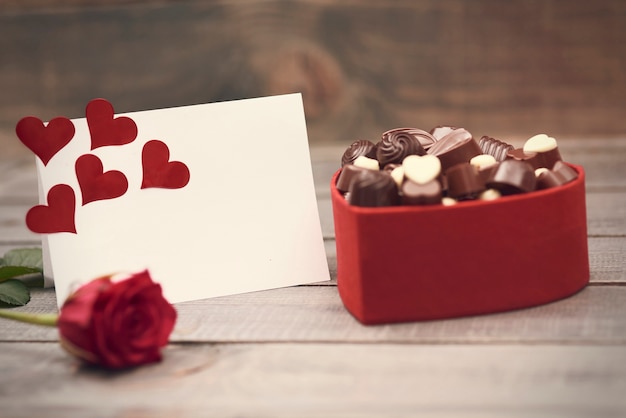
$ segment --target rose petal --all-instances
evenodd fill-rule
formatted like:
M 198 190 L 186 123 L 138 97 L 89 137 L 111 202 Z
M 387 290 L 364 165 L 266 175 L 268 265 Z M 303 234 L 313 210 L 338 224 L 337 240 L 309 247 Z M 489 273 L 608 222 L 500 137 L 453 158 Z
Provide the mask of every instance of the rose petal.
M 87 361 L 111 368 L 124 368 L 159 361 L 161 357 L 160 348 L 166 345 L 175 324 L 177 313 L 173 307 L 163 296 L 161 286 L 153 281 L 146 270 L 119 281 L 112 281 L 108 278 L 101 283 L 90 282 L 73 295 L 63 307 L 60 316 L 61 320 L 59 329 L 62 343 L 69 352 Z

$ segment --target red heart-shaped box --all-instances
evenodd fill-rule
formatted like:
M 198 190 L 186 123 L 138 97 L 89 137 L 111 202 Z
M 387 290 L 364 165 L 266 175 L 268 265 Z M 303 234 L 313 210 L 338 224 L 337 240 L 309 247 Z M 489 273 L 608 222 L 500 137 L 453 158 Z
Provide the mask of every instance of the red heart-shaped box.
M 578 173 L 577 179 L 562 186 L 525 194 L 506 196 L 494 201 L 465 201 L 453 206 L 400 206 L 375 208 L 351 206 L 335 186 L 340 170 L 332 177 L 331 190 L 336 239 L 338 291 L 347 310 L 363 324 L 373 324 L 440 319 L 498 312 L 539 305 L 569 296 L 584 288 L 589 279 L 584 171 L 582 167 L 571 165 Z

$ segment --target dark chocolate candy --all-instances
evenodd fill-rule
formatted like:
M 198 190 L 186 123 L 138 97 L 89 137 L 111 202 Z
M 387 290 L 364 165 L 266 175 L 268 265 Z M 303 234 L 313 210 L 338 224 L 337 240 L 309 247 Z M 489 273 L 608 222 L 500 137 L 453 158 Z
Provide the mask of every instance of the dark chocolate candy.
M 376 145 L 376 155 L 381 167 L 391 163 L 400 164 L 406 156 L 413 155 L 424 155 L 427 153 L 418 139 L 413 133 L 409 133 L 404 129 L 396 129 L 385 132 L 382 136 L 382 139 Z
M 376 158 L 376 152 L 374 143 L 368 140 L 356 140 L 347 148 L 342 156 L 341 161 L 341 165 L 351 164 L 360 156 L 365 156 L 369 158 Z
M 469 163 L 460 163 L 449 168 L 446 172 L 446 176 L 448 188 L 447 192 L 448 196 L 452 197 L 458 200 L 474 199 L 486 188 L 484 180 L 481 177 L 477 168 L 473 165 Z
M 467 162 L 475 156 L 483 154 L 478 144 L 467 130 L 459 128 L 446 135 L 429 148 L 428 153 L 436 156 L 440 159 L 443 171 L 457 164 Z
M 343 166 L 337 180 L 337 186 L 336 184 L 338 190 L 345 193 L 349 190 L 350 185 L 353 180 L 360 172 L 365 171 L 372 171 L 363 167 L 355 166 L 351 164 L 347 164 Z
M 397 185 L 390 175 L 383 171 L 365 170 L 357 175 L 351 182 L 349 190 L 349 202 L 351 205 L 367 207 L 392 206 L 399 204 L 399 197 Z
M 487 182 L 487 187 L 496 189 L 504 195 L 534 191 L 536 187 L 536 177 L 532 166 L 524 161 L 510 159 L 501 162 L 494 171 Z
M 432 146 L 436 141 L 435 137 L 428 132 L 417 128 L 394 128 L 383 133 L 382 138 L 393 135 L 406 135 L 411 136 L 418 140 L 420 144 L 425 150 Z M 417 155 L 423 155 L 422 153 Z
M 561 161 L 557 161 L 552 170 L 548 170 L 543 172 L 537 176 L 537 189 L 542 189 L 560 186 L 570 182 L 577 178 L 578 174 L 573 168 Z
M 552 171 L 547 170 L 537 175 L 537 180 L 536 189 L 540 190 L 559 186 L 564 184 L 563 178 Z
M 495 164 L 484 168 L 479 168 L 478 170 L 478 174 L 482 181 L 486 184 L 487 180 L 491 177 L 492 173 L 496 170 L 499 164 Z
M 424 205 L 441 203 L 442 199 L 442 189 L 441 184 L 436 179 L 423 184 L 419 184 L 413 181 L 407 180 L 401 185 L 401 203 L 408 205 Z
M 557 161 L 553 166 L 552 170 L 559 175 L 565 180 L 565 183 L 572 181 L 578 177 L 578 173 L 571 167 L 562 161 Z
M 531 162 L 535 168 L 545 167 L 549 169 L 553 167 L 556 162 L 561 160 L 561 158 L 555 138 L 549 136 L 545 134 L 537 134 L 527 140 L 524 145 L 523 148 L 525 152 L 533 152 L 537 153 L 535 159 Z
M 534 169 L 538 168 L 531 162 L 536 158 L 537 153 L 533 152 L 526 152 L 521 148 L 515 148 L 507 151 L 507 155 L 506 160 L 512 160 L 519 161 L 528 163 Z
M 514 148 L 509 150 L 508 149 L 506 159 L 513 159 L 519 161 L 525 161 L 532 158 L 537 154 L 533 152 L 526 153 L 522 148 Z
M 488 154 L 493 156 L 497 161 L 501 161 L 505 160 L 507 156 L 507 152 L 514 149 L 513 145 L 507 143 L 491 137 L 487 136 L 483 136 L 478 142 L 479 146 L 484 154 Z
M 530 161 L 534 168 L 540 168 L 542 167 L 549 168 L 553 167 L 556 162 L 561 161 L 561 157 L 558 147 L 548 151 L 542 152 L 537 152 L 535 158 Z
M 525 152 L 522 148 L 518 148 L 507 151 L 507 159 L 512 159 L 529 163 L 534 169 L 541 168 L 552 168 L 556 162 L 561 160 L 561 157 L 558 148 L 553 149 L 545 152 Z
M 401 164 L 391 163 L 389 164 L 388 164 L 383 167 L 383 171 L 390 173 L 396 168 L 401 166 Z

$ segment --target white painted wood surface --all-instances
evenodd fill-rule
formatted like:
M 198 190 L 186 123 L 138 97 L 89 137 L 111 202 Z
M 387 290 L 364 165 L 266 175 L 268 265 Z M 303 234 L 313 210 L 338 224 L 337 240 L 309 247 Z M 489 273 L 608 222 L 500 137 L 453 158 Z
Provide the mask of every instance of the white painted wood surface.
M 359 416 L 602 417 L 626 417 L 626 144 L 625 140 L 559 141 L 565 159 L 584 166 L 587 173 L 587 196 L 591 282 L 586 289 L 567 299 L 542 306 L 504 313 L 447 320 L 364 327 L 344 310 L 334 282 L 324 283 L 177 304 L 179 319 L 162 363 L 122 373 L 112 373 L 81 367 L 58 347 L 56 330 L 0 320 L 0 416 L 107 417 L 171 417 L 224 416 L 228 417 Z M 19 247 L 38 245 L 38 236 L 27 231 L 22 220 L 27 209 L 37 202 L 37 183 L 32 158 L 0 160 L 0 252 Z M 331 273 L 335 270 L 334 235 L 328 189 L 329 178 L 337 167 L 342 147 L 312 148 L 317 193 Z M 47 313 L 56 309 L 53 290 L 36 290 L 32 302 L 18 310 Z
M 439 345 L 423 344 L 330 344 L 322 342 L 309 344 L 214 344 L 172 345 L 166 350 L 166 361 L 119 375 L 76 366 L 62 353 L 45 343 L 0 343 L 3 354 L 3 380 L 15 383 L 3 389 L 2 406 L 5 416 L 88 417 L 378 417 L 407 417 L 424 416 L 447 417 L 619 417 L 626 408 L 626 351 L 619 346 L 571 345 L 492 345 L 478 346 L 470 344 Z

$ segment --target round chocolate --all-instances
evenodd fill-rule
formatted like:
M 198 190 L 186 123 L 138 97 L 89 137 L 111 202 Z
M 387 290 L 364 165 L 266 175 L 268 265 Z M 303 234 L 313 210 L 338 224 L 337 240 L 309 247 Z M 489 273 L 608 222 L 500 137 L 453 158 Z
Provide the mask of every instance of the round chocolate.
M 349 203 L 356 206 L 371 207 L 390 206 L 397 205 L 399 201 L 398 189 L 396 183 L 388 173 L 381 171 L 366 170 L 358 174 L 353 180 L 350 185 L 349 192 Z
M 507 156 L 507 152 L 514 149 L 513 145 L 507 143 L 488 136 L 483 136 L 478 142 L 479 146 L 484 154 L 488 154 L 493 156 L 497 161 L 501 161 L 505 160 Z
M 375 158 L 375 144 L 368 140 L 356 140 L 347 148 L 342 156 L 341 161 L 341 165 L 351 164 L 360 156 L 365 156 L 369 158 Z
M 381 167 L 391 163 L 401 164 L 405 157 L 412 155 L 424 155 L 427 153 L 418 139 L 412 134 L 407 133 L 405 130 L 399 130 L 395 129 L 384 133 L 381 140 L 376 145 L 376 155 Z
M 535 190 L 536 186 L 536 176 L 533 168 L 528 162 L 511 159 L 508 159 L 500 163 L 487 182 L 487 187 L 499 190 L 503 195 L 528 192 Z
M 446 172 L 446 176 L 448 188 L 447 192 L 449 196 L 458 200 L 475 199 L 481 192 L 485 190 L 485 184 L 479 173 L 478 169 L 473 165 L 469 163 L 460 163 L 449 168 Z
M 468 162 L 472 158 L 483 153 L 478 144 L 467 130 L 460 128 L 449 133 L 434 144 L 427 152 L 440 158 L 443 172 L 457 164 Z

